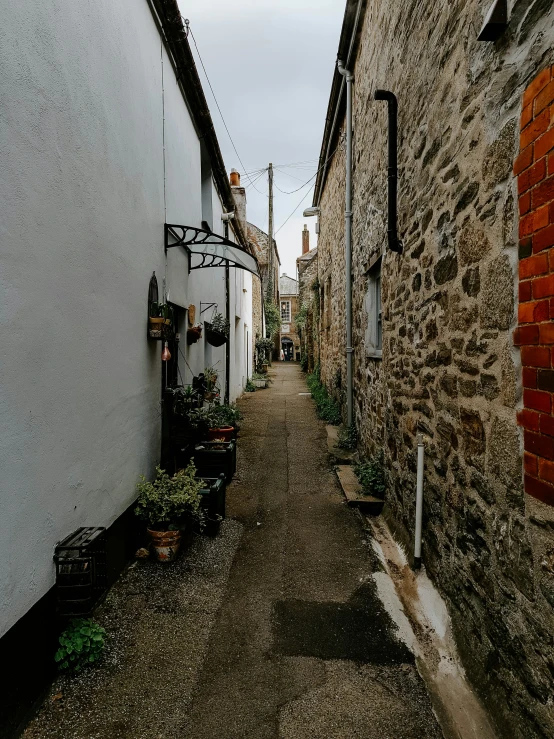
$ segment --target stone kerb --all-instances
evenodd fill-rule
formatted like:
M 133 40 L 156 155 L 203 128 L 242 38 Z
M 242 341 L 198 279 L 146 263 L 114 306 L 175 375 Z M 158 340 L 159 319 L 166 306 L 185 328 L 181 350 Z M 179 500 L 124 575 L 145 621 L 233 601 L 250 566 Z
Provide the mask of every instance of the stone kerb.
M 524 408 L 518 413 L 518 424 L 524 428 L 524 476 L 526 493 L 550 505 L 554 505 L 554 252 L 554 129 L 554 67 L 547 67 L 537 76 L 524 93 L 520 126 L 520 153 L 514 164 L 514 173 L 518 179 L 519 211 L 519 324 L 514 333 L 514 343 L 521 348 L 523 399 Z

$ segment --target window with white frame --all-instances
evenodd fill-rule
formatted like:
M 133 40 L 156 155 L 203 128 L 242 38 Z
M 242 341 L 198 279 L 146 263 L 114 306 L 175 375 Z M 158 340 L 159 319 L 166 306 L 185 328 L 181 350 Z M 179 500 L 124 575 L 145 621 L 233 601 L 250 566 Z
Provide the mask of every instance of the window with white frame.
M 373 266 L 368 273 L 367 278 L 368 279 L 367 290 L 364 302 L 364 306 L 367 317 L 365 340 L 366 355 L 370 357 L 379 358 L 382 356 L 382 315 L 381 292 L 381 258 Z
M 281 308 L 281 323 L 291 323 L 291 302 L 286 300 L 280 302 Z

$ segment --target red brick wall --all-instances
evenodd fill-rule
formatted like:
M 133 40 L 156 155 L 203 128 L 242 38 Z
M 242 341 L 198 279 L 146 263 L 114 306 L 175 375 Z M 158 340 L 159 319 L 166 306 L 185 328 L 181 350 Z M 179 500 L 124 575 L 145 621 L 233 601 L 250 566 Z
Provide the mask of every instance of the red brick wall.
M 520 140 L 520 153 L 514 164 L 514 173 L 518 179 L 519 211 L 519 325 L 514 334 L 514 343 L 521 348 L 524 409 L 519 412 L 518 421 L 524 430 L 524 468 L 525 492 L 554 506 L 554 248 L 554 135 L 554 67 L 548 67 L 539 74 L 527 89 L 523 97 Z

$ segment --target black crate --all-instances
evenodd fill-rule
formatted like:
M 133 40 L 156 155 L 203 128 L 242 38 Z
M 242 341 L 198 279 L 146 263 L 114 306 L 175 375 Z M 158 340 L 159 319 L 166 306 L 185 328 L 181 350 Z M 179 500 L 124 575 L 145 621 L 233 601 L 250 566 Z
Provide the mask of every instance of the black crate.
M 232 440 L 228 442 L 204 441 L 195 446 L 193 454 L 198 477 L 214 478 L 218 477 L 221 473 L 225 474 L 226 483 L 230 483 L 236 470 L 236 440 Z
M 219 530 L 221 520 L 225 518 L 225 510 L 226 482 L 224 472 L 217 478 L 201 478 L 202 486 L 200 491 L 201 499 L 201 506 L 205 515 L 205 525 L 204 532 L 208 535 L 213 536 L 217 534 Z
M 106 548 L 106 529 L 102 527 L 81 527 L 58 544 L 55 549 L 57 611 L 60 616 L 87 616 L 91 614 L 95 606 L 106 591 L 107 583 Z

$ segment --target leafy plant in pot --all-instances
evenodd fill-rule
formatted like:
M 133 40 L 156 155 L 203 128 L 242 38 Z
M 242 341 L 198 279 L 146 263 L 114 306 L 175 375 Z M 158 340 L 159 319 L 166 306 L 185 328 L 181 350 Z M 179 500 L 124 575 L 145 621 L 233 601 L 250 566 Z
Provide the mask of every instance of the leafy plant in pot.
M 173 312 L 171 306 L 164 303 L 151 302 L 150 306 L 149 323 L 149 338 L 162 339 L 164 335 L 164 331 L 171 326 Z
M 242 417 L 240 412 L 235 404 L 225 405 L 216 404 L 211 409 L 210 417 L 213 425 L 209 428 L 207 438 L 208 440 L 223 439 L 227 441 L 231 440 L 236 434 L 239 429 L 238 422 Z
M 151 483 L 142 475 L 137 485 L 138 497 L 135 510 L 135 514 L 147 522 L 147 530 L 151 547 L 158 561 L 171 562 L 176 558 L 181 542 L 181 531 L 188 525 L 195 523 L 202 524 L 203 517 L 200 494 L 201 484 L 195 477 L 196 469 L 192 461 L 186 469 L 178 471 L 172 478 L 158 466 L 155 480 Z
M 190 345 L 197 342 L 202 336 L 202 325 L 197 325 L 192 327 L 187 330 L 187 344 Z
M 204 397 L 205 400 L 210 401 L 214 399 L 218 394 L 216 384 L 218 377 L 218 373 L 213 367 L 209 366 L 204 369 L 203 375 Z
M 208 343 L 215 347 L 221 346 L 228 340 L 229 330 L 229 323 L 221 313 L 215 313 L 212 319 L 211 323 L 205 322 L 206 336 Z

